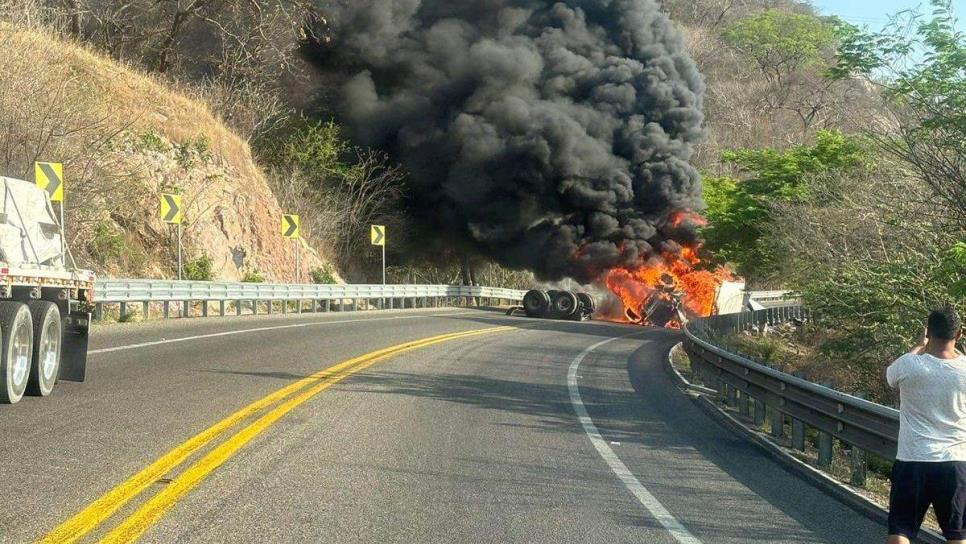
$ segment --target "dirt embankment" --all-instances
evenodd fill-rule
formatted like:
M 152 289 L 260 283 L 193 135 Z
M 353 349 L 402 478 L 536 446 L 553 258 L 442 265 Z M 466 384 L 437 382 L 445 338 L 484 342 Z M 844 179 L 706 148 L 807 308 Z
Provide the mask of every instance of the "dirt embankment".
M 230 131 L 205 105 L 175 90 L 158 79 L 124 66 L 81 46 L 41 32 L 0 25 L 0 174 L 32 181 L 34 160 L 64 162 L 69 246 L 80 263 L 109 276 L 169 277 L 176 276 L 174 229 L 159 219 L 159 195 L 164 192 L 181 193 L 184 201 L 184 242 L 186 262 L 206 255 L 212 260 L 213 278 L 237 280 L 256 272 L 268 280 L 291 281 L 294 275 L 295 244 L 280 235 L 281 208 L 245 141 Z M 300 240 L 302 277 L 325 263 L 308 239 Z

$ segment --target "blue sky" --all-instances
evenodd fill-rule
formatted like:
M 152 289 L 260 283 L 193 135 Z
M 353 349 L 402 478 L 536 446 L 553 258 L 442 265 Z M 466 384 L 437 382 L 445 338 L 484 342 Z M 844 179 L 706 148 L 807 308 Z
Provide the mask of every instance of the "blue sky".
M 903 10 L 922 6 L 922 12 L 927 14 L 931 12 L 931 7 L 927 0 L 918 1 L 914 0 L 812 0 L 812 4 L 821 12 L 830 15 L 837 15 L 849 22 L 860 26 L 867 25 L 870 29 L 877 30 L 887 23 L 889 15 Z M 959 27 L 966 29 L 966 2 L 954 0 L 954 4 L 959 20 Z

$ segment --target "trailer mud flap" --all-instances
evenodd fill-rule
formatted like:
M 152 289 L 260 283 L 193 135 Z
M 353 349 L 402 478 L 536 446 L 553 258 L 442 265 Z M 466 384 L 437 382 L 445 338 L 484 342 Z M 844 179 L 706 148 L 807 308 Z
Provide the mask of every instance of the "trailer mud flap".
M 58 377 L 60 380 L 80 382 L 84 381 L 86 376 L 86 366 L 89 338 L 89 328 L 92 315 L 88 312 L 71 312 L 65 322 L 62 346 L 61 363 Z

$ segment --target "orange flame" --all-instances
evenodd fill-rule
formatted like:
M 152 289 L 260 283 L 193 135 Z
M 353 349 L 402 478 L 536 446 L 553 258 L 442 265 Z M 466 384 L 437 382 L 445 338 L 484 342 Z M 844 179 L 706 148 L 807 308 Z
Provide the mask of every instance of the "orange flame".
M 722 267 L 712 270 L 695 268 L 702 262 L 698 255 L 700 242 L 690 246 L 686 245 L 650 258 L 635 266 L 611 269 L 604 275 L 604 283 L 623 303 L 625 315 L 619 316 L 617 320 L 628 321 L 627 310 L 640 318 L 640 324 L 648 324 L 642 309 L 655 295 L 671 302 L 673 296 L 680 296 L 680 306 L 687 317 L 710 316 L 715 310 L 716 299 L 721 283 L 736 279 L 730 271 Z M 690 211 L 680 211 L 670 214 L 669 224 L 676 227 L 686 222 L 696 225 L 707 224 L 704 219 Z M 681 325 L 680 320 L 675 317 L 666 325 L 678 329 Z

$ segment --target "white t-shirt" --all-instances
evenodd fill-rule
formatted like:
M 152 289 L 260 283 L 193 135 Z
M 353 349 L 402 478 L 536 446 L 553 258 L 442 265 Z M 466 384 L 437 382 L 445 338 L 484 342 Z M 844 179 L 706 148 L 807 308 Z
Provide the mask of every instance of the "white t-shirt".
M 889 385 L 900 391 L 900 426 L 897 459 L 904 461 L 940 462 L 945 461 L 966 461 L 966 355 L 953 359 L 940 359 L 929 354 L 919 355 L 909 353 L 902 356 L 887 368 L 886 374 Z

